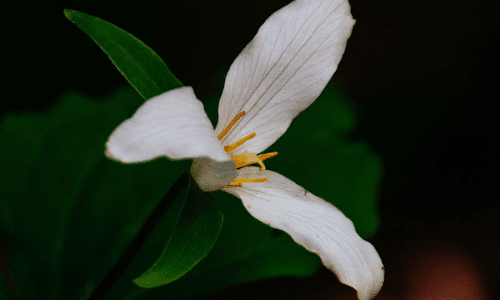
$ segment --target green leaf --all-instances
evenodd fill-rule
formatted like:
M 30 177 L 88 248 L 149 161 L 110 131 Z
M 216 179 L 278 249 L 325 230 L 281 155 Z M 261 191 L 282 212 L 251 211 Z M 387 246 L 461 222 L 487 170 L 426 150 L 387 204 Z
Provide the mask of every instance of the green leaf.
M 170 161 L 162 158 L 149 163 L 126 165 L 104 158 L 104 146 L 108 136 L 117 125 L 132 114 L 144 100 L 131 90 L 117 92 L 109 101 L 95 102 L 75 94 L 67 95 L 56 107 L 43 114 L 6 115 L 0 126 L 0 198 L 0 241 L 5 252 L 5 260 L 14 285 L 20 299 L 79 299 L 87 297 L 112 268 L 137 234 L 148 217 L 169 188 L 189 166 L 189 161 Z M 181 206 L 166 212 L 174 216 L 164 223 L 172 222 L 180 212 Z M 173 231 L 174 225 L 161 227 L 167 236 Z M 1 284 L 0 288 L 6 294 L 11 294 L 11 290 L 5 290 Z
M 126 273 L 115 287 L 110 292 L 105 299 L 123 299 L 197 299 L 201 296 L 226 286 L 247 281 L 282 276 L 307 276 L 313 273 L 321 264 L 319 257 L 298 245 L 286 234 L 276 235 L 275 230 L 252 217 L 246 210 L 239 199 L 224 192 L 215 192 L 215 198 L 216 204 L 221 210 L 224 216 L 224 222 L 220 235 L 211 252 L 190 271 L 181 278 L 166 285 L 151 289 L 141 288 L 127 281 L 130 275 Z M 155 253 L 159 251 L 150 245 L 146 245 L 136 257 L 143 257 L 145 253 Z
M 103 50 L 118 69 L 143 98 L 148 99 L 175 88 L 182 87 L 182 84 L 168 68 L 162 59 L 150 48 L 141 41 L 126 31 L 110 23 L 90 15 L 69 9 L 64 9 L 65 16 L 91 37 Z
M 184 275 L 206 256 L 214 246 L 222 227 L 223 219 L 222 213 L 215 205 L 209 194 L 201 191 L 195 183 L 191 180 L 189 195 L 174 232 L 161 255 L 151 268 L 139 277 L 134 280 L 137 285 L 144 288 L 151 288 L 167 284 L 178 279 Z
M 145 242 L 151 237 L 151 233 L 158 225 L 162 219 L 166 219 L 162 227 L 163 235 L 170 236 L 173 234 L 176 222 L 182 210 L 188 196 L 189 178 L 189 173 L 187 171 L 179 177 L 157 206 L 131 242 L 106 277 L 92 293 L 92 299 L 100 299 L 109 292 L 110 288 L 115 284 L 117 279 L 122 275 Z

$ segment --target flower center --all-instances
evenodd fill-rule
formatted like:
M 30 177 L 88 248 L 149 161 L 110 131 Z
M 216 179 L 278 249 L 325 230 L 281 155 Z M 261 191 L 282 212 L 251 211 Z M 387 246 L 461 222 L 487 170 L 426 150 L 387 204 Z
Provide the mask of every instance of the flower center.
M 258 155 L 255 153 L 250 153 L 246 151 L 242 153 L 231 157 L 235 163 L 236 168 L 238 169 L 245 166 L 256 163 L 261 166 L 261 171 L 265 171 L 265 166 L 263 160 L 276 156 L 279 153 L 274 152 Z M 229 153 L 235 150 L 247 141 L 255 137 L 257 133 L 251 133 L 245 137 L 229 145 L 224 146 L 224 150 Z M 243 182 L 265 182 L 269 181 L 265 178 L 236 178 L 227 186 L 236 187 L 241 187 Z M 241 118 L 245 115 L 245 111 L 243 111 L 238 114 L 222 132 L 218 135 L 218 139 L 221 140 Z

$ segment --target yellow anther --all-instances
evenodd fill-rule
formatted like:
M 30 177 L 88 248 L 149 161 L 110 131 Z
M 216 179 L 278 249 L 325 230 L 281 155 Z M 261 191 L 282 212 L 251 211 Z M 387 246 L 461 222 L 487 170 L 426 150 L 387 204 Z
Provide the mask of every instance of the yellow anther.
M 227 186 L 230 187 L 241 187 L 242 185 L 242 183 L 259 182 L 265 182 L 269 181 L 265 178 L 236 178 Z
M 261 171 L 265 171 L 265 166 L 262 161 L 269 158 L 276 156 L 278 154 L 277 152 L 273 152 L 265 154 L 258 155 L 258 156 L 254 153 L 250 153 L 246 151 L 238 155 L 232 156 L 233 161 L 234 160 L 236 168 L 240 168 L 251 164 L 258 163 L 261 167 Z
M 245 115 L 245 111 L 243 111 L 239 113 L 230 123 L 218 136 L 218 139 L 221 140 L 230 130 L 236 123 L 241 117 Z
M 232 144 L 224 146 L 224 150 L 228 153 L 232 152 L 233 151 L 243 144 L 243 143 L 256 136 L 256 133 L 252 133 L 247 136 Z

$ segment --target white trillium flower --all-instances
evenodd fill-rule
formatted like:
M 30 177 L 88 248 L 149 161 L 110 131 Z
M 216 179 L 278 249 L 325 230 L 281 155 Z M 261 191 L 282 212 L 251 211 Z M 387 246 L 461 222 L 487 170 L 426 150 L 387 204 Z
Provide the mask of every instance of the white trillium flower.
M 336 274 L 341 282 L 356 289 L 360 300 L 369 299 L 375 296 L 383 285 L 384 275 L 382 262 L 374 247 L 358 235 L 353 224 L 340 210 L 281 175 L 265 168 L 263 160 L 276 156 L 276 152 L 258 155 L 270 146 L 287 130 L 292 120 L 318 97 L 334 73 L 341 58 L 354 23 L 347 0 L 296 0 L 270 16 L 231 66 L 226 78 L 224 90 L 219 105 L 218 125 L 215 130 L 191 87 L 184 87 L 172 90 L 147 100 L 130 119 L 126 120 L 116 128 L 107 141 L 106 156 L 125 163 L 143 162 L 163 156 L 173 159 L 195 158 L 190 171 L 200 188 L 206 191 L 223 190 L 240 198 L 244 206 L 252 216 L 274 228 L 285 231 L 299 244 L 320 256 L 324 265 Z M 260 168 L 253 166 L 249 164 L 259 164 Z

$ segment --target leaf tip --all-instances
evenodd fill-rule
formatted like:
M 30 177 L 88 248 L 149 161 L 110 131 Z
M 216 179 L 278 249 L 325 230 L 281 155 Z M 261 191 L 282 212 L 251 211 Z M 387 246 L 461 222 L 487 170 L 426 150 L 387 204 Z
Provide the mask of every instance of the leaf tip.
M 136 285 L 142 288 L 151 288 L 161 285 L 157 283 L 156 284 L 150 280 L 149 280 L 145 277 L 148 277 L 143 275 L 133 280 L 132 280 Z
M 71 18 L 74 12 L 74 10 L 68 9 L 64 9 L 63 12 L 66 18 L 70 20 L 71 20 Z

